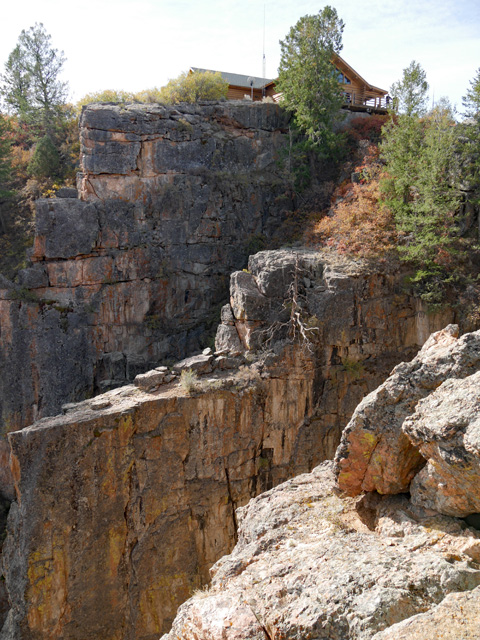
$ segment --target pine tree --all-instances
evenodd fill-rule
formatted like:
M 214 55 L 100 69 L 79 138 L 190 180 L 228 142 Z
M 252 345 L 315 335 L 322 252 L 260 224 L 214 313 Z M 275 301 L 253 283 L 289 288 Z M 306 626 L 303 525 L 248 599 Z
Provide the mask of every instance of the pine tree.
M 36 23 L 32 28 L 21 32 L 16 46 L 9 56 L 6 64 L 4 73 L 1 77 L 2 85 L 0 91 L 7 109 L 32 126 L 37 130 L 38 135 L 53 134 L 57 123 L 63 116 L 62 108 L 67 98 L 67 84 L 59 79 L 65 61 L 64 54 L 51 46 L 51 37 L 46 31 L 43 24 Z
M 427 95 L 429 87 L 428 83 L 426 79 L 426 74 L 420 64 L 413 60 L 408 67 L 404 69 L 402 79 L 394 83 L 390 89 L 390 93 L 393 99 L 394 109 L 397 113 L 404 114 L 410 116 L 420 116 L 425 114 L 427 110 Z
M 344 24 L 333 7 L 327 6 L 315 16 L 307 15 L 301 18 L 281 43 L 281 57 L 277 87 L 282 94 L 282 105 L 294 114 L 295 120 L 300 129 L 308 136 L 310 140 L 328 152 L 333 148 L 335 141 L 333 126 L 340 114 L 343 99 L 332 60 L 332 54 L 341 52 Z
M 470 190 L 469 199 L 477 208 L 477 213 L 480 217 L 480 69 L 479 67 L 474 78 L 470 83 L 470 87 L 463 99 L 465 120 L 461 128 L 462 138 L 462 153 L 464 174 L 465 180 Z
M 386 176 L 381 185 L 385 194 L 386 204 L 394 214 L 396 226 L 402 239 L 398 248 L 402 259 L 410 263 L 415 269 L 413 280 L 423 298 L 431 303 L 439 302 L 442 298 L 445 285 L 455 274 L 452 268 L 458 251 L 458 227 L 455 215 L 460 208 L 461 196 L 458 188 L 457 161 L 458 135 L 450 106 L 443 101 L 423 119 L 407 114 L 399 115 L 384 127 L 381 153 L 385 162 Z
M 9 128 L 9 124 L 6 118 L 0 113 L 0 231 L 5 233 L 6 227 L 6 217 L 5 210 L 8 209 L 9 201 L 12 195 L 12 191 L 10 187 L 11 169 L 11 147 L 10 140 L 8 136 Z

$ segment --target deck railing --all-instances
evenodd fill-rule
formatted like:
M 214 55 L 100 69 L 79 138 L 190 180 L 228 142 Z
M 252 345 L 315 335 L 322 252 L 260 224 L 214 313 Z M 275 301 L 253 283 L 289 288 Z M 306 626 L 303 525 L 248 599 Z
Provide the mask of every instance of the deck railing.
M 392 100 L 390 96 L 383 96 L 383 97 L 351 92 L 345 92 L 345 104 L 347 105 L 357 106 L 374 109 L 389 109 L 392 105 Z

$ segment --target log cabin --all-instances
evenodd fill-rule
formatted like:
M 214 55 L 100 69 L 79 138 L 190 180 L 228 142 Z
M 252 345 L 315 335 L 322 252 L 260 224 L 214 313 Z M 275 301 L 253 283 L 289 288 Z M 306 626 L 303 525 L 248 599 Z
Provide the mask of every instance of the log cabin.
M 375 113 L 386 113 L 391 101 L 387 91 L 369 83 L 342 58 L 338 54 L 334 54 L 332 62 L 345 99 L 344 108 L 353 111 L 365 111 Z M 249 99 L 259 101 L 268 96 L 277 102 L 281 99 L 281 94 L 276 91 L 274 79 L 256 77 L 226 72 L 220 72 L 222 78 L 228 82 L 227 100 L 234 100 Z M 189 73 L 214 71 L 206 69 L 191 67 Z

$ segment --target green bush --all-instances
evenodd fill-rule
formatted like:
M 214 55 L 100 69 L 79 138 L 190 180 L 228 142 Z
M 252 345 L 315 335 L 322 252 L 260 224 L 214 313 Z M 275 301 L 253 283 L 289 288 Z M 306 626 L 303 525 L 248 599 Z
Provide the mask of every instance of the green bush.
M 39 139 L 35 146 L 34 154 L 28 166 L 28 173 L 35 178 L 41 178 L 54 177 L 58 175 L 60 167 L 60 156 L 56 147 L 49 135 L 46 135 Z

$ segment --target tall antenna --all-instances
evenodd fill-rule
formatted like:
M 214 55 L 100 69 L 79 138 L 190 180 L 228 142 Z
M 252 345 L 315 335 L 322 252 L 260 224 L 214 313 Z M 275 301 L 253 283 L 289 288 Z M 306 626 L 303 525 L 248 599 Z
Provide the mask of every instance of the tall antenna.
M 266 66 L 265 45 L 265 17 L 266 13 L 265 4 L 264 5 L 264 16 L 263 37 L 263 61 L 262 76 L 265 80 L 266 76 Z M 265 81 L 262 88 L 262 97 L 265 97 Z

